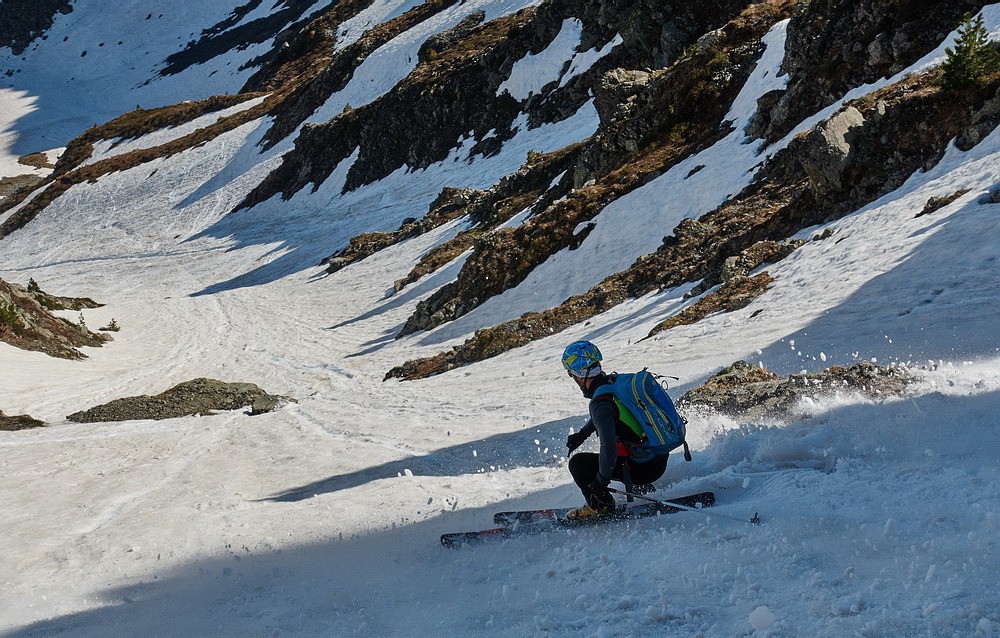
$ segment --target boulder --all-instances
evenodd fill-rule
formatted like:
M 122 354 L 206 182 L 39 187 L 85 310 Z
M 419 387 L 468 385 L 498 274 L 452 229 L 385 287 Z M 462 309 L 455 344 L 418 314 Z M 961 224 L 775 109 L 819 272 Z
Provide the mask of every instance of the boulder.
M 83 423 L 151 419 L 156 420 L 195 415 L 209 415 L 222 410 L 235 410 L 251 405 L 250 414 L 254 415 L 272 411 L 290 399 L 269 394 L 253 383 L 231 383 L 205 378 L 198 378 L 180 384 L 158 395 L 152 396 L 145 395 L 122 398 L 67 416 L 68 420 Z

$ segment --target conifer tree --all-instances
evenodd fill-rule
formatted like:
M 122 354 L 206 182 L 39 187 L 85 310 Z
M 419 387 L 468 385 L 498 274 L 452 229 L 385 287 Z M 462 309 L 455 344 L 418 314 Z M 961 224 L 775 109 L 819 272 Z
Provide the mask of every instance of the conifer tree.
M 981 14 L 974 17 L 967 14 L 959 31 L 954 48 L 946 48 L 946 60 L 943 65 L 944 78 L 943 83 L 947 89 L 958 89 L 980 84 L 987 75 L 1000 70 L 1000 56 L 991 44 L 988 33 L 985 28 Z

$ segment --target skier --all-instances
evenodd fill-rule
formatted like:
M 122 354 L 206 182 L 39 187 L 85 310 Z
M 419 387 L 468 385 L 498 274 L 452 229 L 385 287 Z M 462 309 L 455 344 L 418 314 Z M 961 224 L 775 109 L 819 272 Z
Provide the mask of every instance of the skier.
M 569 471 L 582 492 L 587 504 L 568 512 L 567 517 L 574 520 L 613 513 L 615 509 L 615 499 L 607 488 L 611 480 L 624 482 L 627 490 L 631 488 L 641 492 L 653 491 L 651 483 L 661 477 L 666 470 L 668 454 L 657 455 L 639 462 L 629 456 L 629 447 L 639 445 L 643 439 L 620 418 L 620 410 L 625 409 L 616 402 L 614 395 L 607 393 L 594 398 L 595 391 L 600 387 L 613 381 L 601 369 L 602 354 L 596 345 L 588 341 L 577 341 L 566 347 L 562 357 L 563 366 L 589 401 L 590 418 L 581 430 L 568 436 L 566 444 L 569 455 L 584 443 L 595 431 L 601 441 L 599 454 L 582 452 L 569 459 Z

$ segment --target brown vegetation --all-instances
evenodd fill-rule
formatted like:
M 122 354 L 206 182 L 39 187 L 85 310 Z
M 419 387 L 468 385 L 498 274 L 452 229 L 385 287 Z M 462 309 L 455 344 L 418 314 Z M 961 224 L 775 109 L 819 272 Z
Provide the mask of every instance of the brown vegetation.
M 51 169 L 56 166 L 50 162 L 46 153 L 39 152 L 23 156 L 18 159 L 18 163 L 23 165 L 41 169 Z
M 705 295 L 695 303 L 656 326 L 649 333 L 649 337 L 677 326 L 693 324 L 710 315 L 720 312 L 732 312 L 746 307 L 767 290 L 774 281 L 772 276 L 766 271 L 752 277 L 737 277 L 726 282 L 719 290 Z

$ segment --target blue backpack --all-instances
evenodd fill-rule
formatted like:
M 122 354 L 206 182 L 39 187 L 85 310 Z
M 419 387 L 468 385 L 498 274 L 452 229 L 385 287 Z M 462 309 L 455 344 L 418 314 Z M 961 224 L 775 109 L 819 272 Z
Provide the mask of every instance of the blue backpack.
M 626 445 L 632 459 L 638 463 L 666 454 L 683 444 L 685 460 L 690 461 L 691 455 L 685 439 L 686 431 L 686 420 L 679 415 L 672 401 L 654 375 L 644 368 L 640 372 L 609 375 L 610 384 L 603 385 L 596 390 L 594 398 L 611 394 L 619 410 L 620 417 L 643 441 L 638 445 Z

